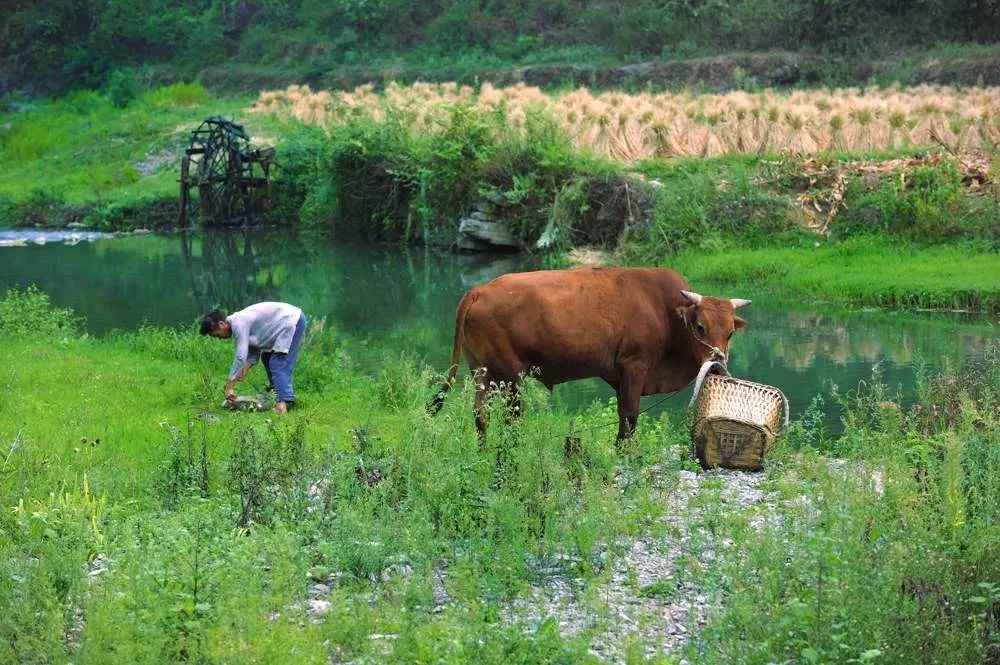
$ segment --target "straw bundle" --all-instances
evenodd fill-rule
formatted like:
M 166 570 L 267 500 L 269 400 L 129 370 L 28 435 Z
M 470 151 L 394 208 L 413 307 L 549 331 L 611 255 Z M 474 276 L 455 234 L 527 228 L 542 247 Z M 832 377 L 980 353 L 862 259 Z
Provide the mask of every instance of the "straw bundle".
M 768 150 L 810 155 L 828 150 L 859 151 L 943 146 L 952 151 L 974 151 L 1000 144 L 995 108 L 1000 107 L 1000 88 L 957 90 L 942 86 L 894 87 L 883 89 L 798 90 L 788 93 L 765 91 L 751 95 L 741 91 L 699 96 L 690 92 L 630 95 L 622 92 L 606 92 L 596 96 L 583 87 L 559 96 L 548 96 L 539 89 L 522 83 L 504 88 L 484 83 L 478 91 L 453 83 L 436 84 L 420 82 L 405 86 L 392 82 L 378 95 L 370 83 L 348 92 L 314 92 L 306 85 L 292 85 L 280 90 L 262 91 L 250 111 L 281 114 L 322 126 L 343 123 L 359 117 L 380 119 L 390 112 L 413 129 L 433 129 L 447 117 L 450 105 L 470 103 L 487 112 L 503 107 L 512 126 L 522 129 L 527 114 L 538 108 L 551 114 L 565 129 L 577 148 L 626 162 L 653 157 L 714 156 L 726 153 L 757 153 Z

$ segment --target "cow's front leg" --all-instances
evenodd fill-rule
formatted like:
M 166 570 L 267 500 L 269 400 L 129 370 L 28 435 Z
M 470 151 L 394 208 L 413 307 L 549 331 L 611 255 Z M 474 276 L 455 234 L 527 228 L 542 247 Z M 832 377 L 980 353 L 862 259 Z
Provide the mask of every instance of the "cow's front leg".
M 620 447 L 628 439 L 632 437 L 635 432 L 643 384 L 646 371 L 644 366 L 632 366 L 625 371 L 619 384 L 617 392 L 619 423 L 619 430 L 616 444 Z

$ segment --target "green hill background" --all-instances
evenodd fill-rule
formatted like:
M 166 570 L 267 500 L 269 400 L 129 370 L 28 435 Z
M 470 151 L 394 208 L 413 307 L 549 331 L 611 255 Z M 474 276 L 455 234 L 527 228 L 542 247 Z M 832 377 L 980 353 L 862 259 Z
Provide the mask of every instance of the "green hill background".
M 748 57 L 738 65 L 767 84 L 846 83 L 884 75 L 904 82 L 931 81 L 992 84 L 1000 74 L 995 46 L 1000 30 L 1000 1 L 806 0 L 545 0 L 456 0 L 413 3 L 401 0 L 199 0 L 184 2 L 165 0 L 57 0 L 45 3 L 15 0 L 0 11 L 0 91 L 19 89 L 37 95 L 104 86 L 117 68 L 136 68 L 155 84 L 198 77 L 216 89 L 245 89 L 296 81 L 336 87 L 381 80 L 528 80 L 537 84 L 578 83 L 615 86 L 651 82 L 657 85 L 725 82 L 726 63 L 713 65 L 712 56 L 768 52 L 785 54 L 762 64 Z M 697 60 L 696 69 L 666 72 L 632 64 Z M 949 68 L 947 62 L 975 59 Z

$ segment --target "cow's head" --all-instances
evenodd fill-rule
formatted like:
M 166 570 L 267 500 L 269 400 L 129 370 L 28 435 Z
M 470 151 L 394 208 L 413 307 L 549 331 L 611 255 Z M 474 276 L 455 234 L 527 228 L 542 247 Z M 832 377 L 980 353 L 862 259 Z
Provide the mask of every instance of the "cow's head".
M 736 330 L 746 325 L 746 321 L 735 315 L 735 309 L 750 304 L 751 300 L 739 299 L 721 299 L 681 290 L 681 294 L 689 303 L 677 308 L 677 314 L 685 324 L 693 340 L 693 352 L 700 364 L 711 360 L 727 364 L 730 339 Z

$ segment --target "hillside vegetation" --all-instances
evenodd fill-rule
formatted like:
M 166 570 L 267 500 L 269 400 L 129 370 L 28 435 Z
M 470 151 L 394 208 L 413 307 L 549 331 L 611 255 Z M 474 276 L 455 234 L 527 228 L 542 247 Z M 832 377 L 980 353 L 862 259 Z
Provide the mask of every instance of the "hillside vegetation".
M 302 81 L 329 82 L 389 78 L 484 81 L 501 69 L 545 63 L 619 65 L 654 59 L 672 60 L 741 52 L 782 51 L 823 55 L 810 65 L 813 78 L 845 84 L 885 69 L 871 62 L 889 58 L 898 78 L 906 75 L 913 61 L 904 56 L 948 43 L 966 46 L 937 48 L 937 60 L 985 53 L 979 45 L 995 43 L 1000 31 L 1000 6 L 993 2 L 957 3 L 946 0 L 928 0 L 918 3 L 852 0 L 709 0 L 701 3 L 685 0 L 614 2 L 607 0 L 524 0 L 506 3 L 482 3 L 469 0 L 404 1 L 225 0 L 105 2 L 100 0 L 60 0 L 44 3 L 15 0 L 0 11 L 0 88 L 23 87 L 39 92 L 104 86 L 118 69 L 141 68 L 160 81 L 201 76 L 231 90 Z M 561 77 L 580 79 L 571 69 L 552 72 L 553 83 Z M 794 70 L 780 77 L 797 79 Z

